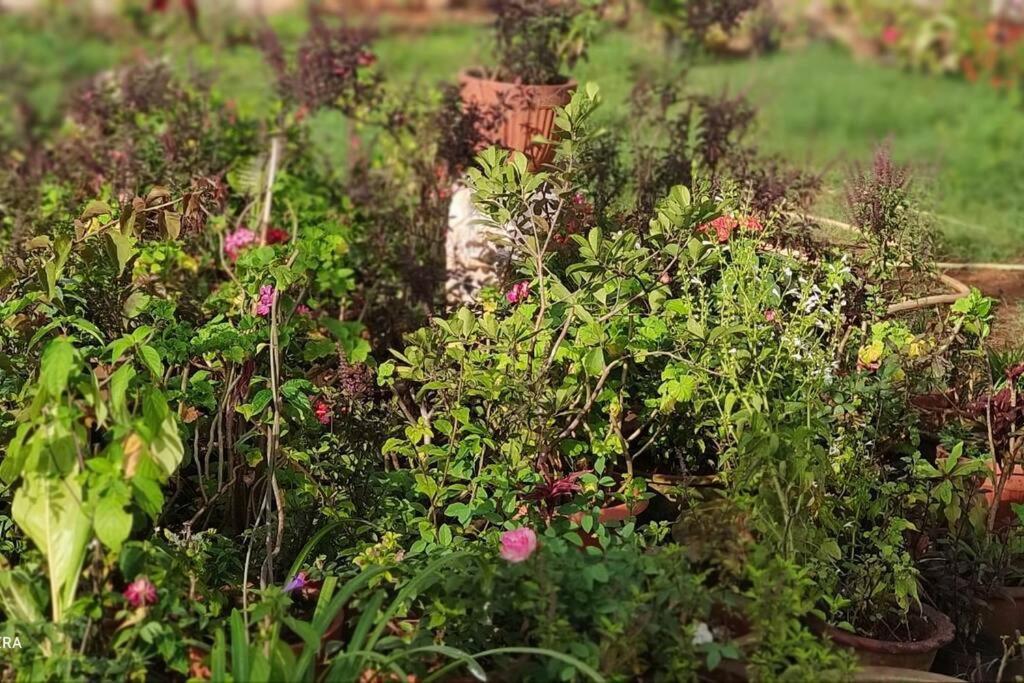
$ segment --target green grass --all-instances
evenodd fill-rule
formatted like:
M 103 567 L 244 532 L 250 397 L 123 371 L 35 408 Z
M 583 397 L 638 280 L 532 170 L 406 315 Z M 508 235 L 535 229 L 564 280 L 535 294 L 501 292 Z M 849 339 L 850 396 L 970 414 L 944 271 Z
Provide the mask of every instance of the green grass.
M 907 73 L 891 67 L 854 61 L 845 53 L 821 44 L 804 49 L 751 60 L 723 62 L 698 67 L 689 77 L 694 89 L 744 91 L 761 109 L 754 140 L 765 151 L 777 153 L 806 169 L 825 172 L 826 190 L 817 211 L 840 219 L 841 180 L 851 164 L 869 160 L 876 145 L 888 141 L 897 160 L 912 164 L 945 240 L 947 257 L 965 260 L 1010 260 L 1024 257 L 1024 192 L 1018 191 L 1024 177 L 1024 156 L 1018 150 L 1024 135 L 1024 117 L 1017 102 L 982 85 Z M 13 58 L 29 66 L 33 79 L 32 102 L 54 108 L 63 85 L 72 78 L 109 66 L 130 55 L 138 46 L 115 45 L 87 36 L 70 43 L 55 31 L 0 15 L 0 64 Z M 422 35 L 385 35 L 378 45 L 382 69 L 412 90 L 453 79 L 459 67 L 488 62 L 488 33 L 481 27 L 448 26 Z M 671 68 L 657 38 L 612 33 L 592 48 L 589 61 L 576 68 L 577 80 L 599 82 L 605 99 L 604 120 L 612 124 L 624 114 L 635 64 Z M 220 89 L 244 111 L 257 111 L 267 106 L 269 91 L 266 69 L 254 47 L 222 51 L 187 39 L 158 47 L 144 46 L 148 51 L 167 50 L 176 64 L 218 71 Z M 324 150 L 342 150 L 346 127 L 339 116 L 324 116 L 316 119 L 316 134 Z M 291 37 L 301 31 L 301 21 L 285 16 L 274 21 Z
M 876 144 L 889 142 L 896 160 L 911 164 L 920 183 L 927 189 L 928 203 L 947 242 L 946 249 L 950 257 L 975 260 L 1006 260 L 1024 255 L 1024 195 L 1021 191 L 1024 160 L 1018 149 L 1024 134 L 1024 118 L 1017 102 L 985 86 L 913 74 L 878 65 L 855 63 L 847 55 L 824 46 L 815 46 L 801 52 L 778 55 L 755 61 L 712 66 L 698 71 L 694 78 L 707 87 L 728 86 L 745 91 L 761 108 L 758 141 L 764 148 L 815 168 L 825 168 L 833 194 L 823 199 L 827 213 L 839 202 L 835 191 L 851 163 L 869 160 Z

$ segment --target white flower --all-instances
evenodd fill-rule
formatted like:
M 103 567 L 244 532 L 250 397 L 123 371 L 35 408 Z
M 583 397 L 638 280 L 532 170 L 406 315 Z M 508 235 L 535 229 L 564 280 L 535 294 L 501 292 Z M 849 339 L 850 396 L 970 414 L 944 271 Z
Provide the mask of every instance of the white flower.
M 692 638 L 692 645 L 697 646 L 708 644 L 713 642 L 714 638 L 713 634 L 706 623 L 702 622 L 698 622 Z

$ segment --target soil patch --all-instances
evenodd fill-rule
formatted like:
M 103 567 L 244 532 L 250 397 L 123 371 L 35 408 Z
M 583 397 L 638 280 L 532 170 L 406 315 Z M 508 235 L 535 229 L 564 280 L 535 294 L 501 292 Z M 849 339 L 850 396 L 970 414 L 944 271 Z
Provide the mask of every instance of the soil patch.
M 1003 347 L 1021 343 L 1024 332 L 1024 320 L 1020 306 L 1024 301 L 1024 271 L 1012 271 L 988 269 L 971 269 L 969 270 L 950 270 L 945 272 L 968 286 L 976 287 L 984 294 L 1000 301 L 992 331 L 992 341 L 998 346 Z

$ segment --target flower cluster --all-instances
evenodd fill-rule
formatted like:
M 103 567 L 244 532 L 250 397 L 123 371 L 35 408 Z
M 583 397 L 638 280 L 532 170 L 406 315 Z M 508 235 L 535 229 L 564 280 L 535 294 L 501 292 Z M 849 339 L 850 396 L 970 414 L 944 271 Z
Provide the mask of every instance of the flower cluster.
M 740 229 L 750 232 L 763 232 L 763 225 L 756 216 L 748 216 L 738 217 L 723 215 L 698 227 L 698 233 L 714 233 L 719 243 L 727 243 L 735 230 Z
M 512 286 L 506 293 L 506 298 L 509 303 L 514 304 L 519 304 L 529 298 L 530 292 L 530 285 L 528 281 L 522 281 Z
M 326 425 L 330 423 L 332 410 L 329 404 L 324 399 L 318 399 L 314 404 L 314 414 L 316 418 L 321 424 Z
M 256 235 L 250 230 L 244 227 L 240 227 L 227 235 L 224 244 L 224 252 L 231 262 L 235 262 L 242 251 L 255 243 L 257 239 Z
M 256 311 L 257 315 L 266 317 L 265 316 L 269 315 L 273 307 L 277 293 L 275 287 L 271 285 L 264 285 L 260 287 L 259 298 L 257 302 Z
M 157 593 L 156 588 L 152 582 L 145 576 L 140 576 L 127 586 L 123 592 L 124 597 L 133 608 L 143 607 L 157 603 Z

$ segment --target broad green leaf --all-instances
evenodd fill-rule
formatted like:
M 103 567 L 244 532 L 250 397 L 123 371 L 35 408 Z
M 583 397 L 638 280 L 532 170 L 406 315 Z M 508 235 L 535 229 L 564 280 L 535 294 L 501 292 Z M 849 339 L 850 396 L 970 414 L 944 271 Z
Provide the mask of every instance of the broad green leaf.
M 606 366 L 604 354 L 602 349 L 599 347 L 590 350 L 586 355 L 584 362 L 585 369 L 588 374 L 594 376 L 598 376 L 604 371 Z
M 144 344 L 138 347 L 140 357 L 144 364 L 156 380 L 162 378 L 163 374 L 163 366 L 159 352 L 154 347 Z
M 169 477 L 179 466 L 185 454 L 178 430 L 176 420 L 173 414 L 169 414 L 162 423 L 159 433 L 150 445 L 150 452 L 152 457 L 161 467 L 165 476 Z
M 15 494 L 12 509 L 13 519 L 38 548 L 46 560 L 50 582 L 52 615 L 55 622 L 62 622 L 65 611 L 73 601 L 82 564 L 91 529 L 89 518 L 82 509 L 82 488 L 73 475 L 63 479 L 50 478 L 37 473 L 27 473 L 22 485 Z
M 113 246 L 114 254 L 118 267 L 118 275 L 122 274 L 128 262 L 136 255 L 138 251 L 135 246 L 137 240 L 132 236 L 123 234 L 116 231 L 106 233 Z
M 49 395 L 55 397 L 60 395 L 67 385 L 69 375 L 74 365 L 75 348 L 68 337 L 59 337 L 49 342 L 43 352 L 40 367 L 40 383 Z
M 103 496 L 96 507 L 94 518 L 95 533 L 102 543 L 115 552 L 120 551 L 122 545 L 129 535 L 132 527 L 132 515 L 126 511 L 122 502 L 113 496 Z
M 110 376 L 109 383 L 109 387 L 110 405 L 112 414 L 120 420 L 125 421 L 128 415 L 126 404 L 127 390 L 136 373 L 135 369 L 128 363 L 122 365 Z
M 44 618 L 40 602 L 35 594 L 32 580 L 20 569 L 0 571 L 0 606 L 8 616 L 24 623 L 40 623 Z

